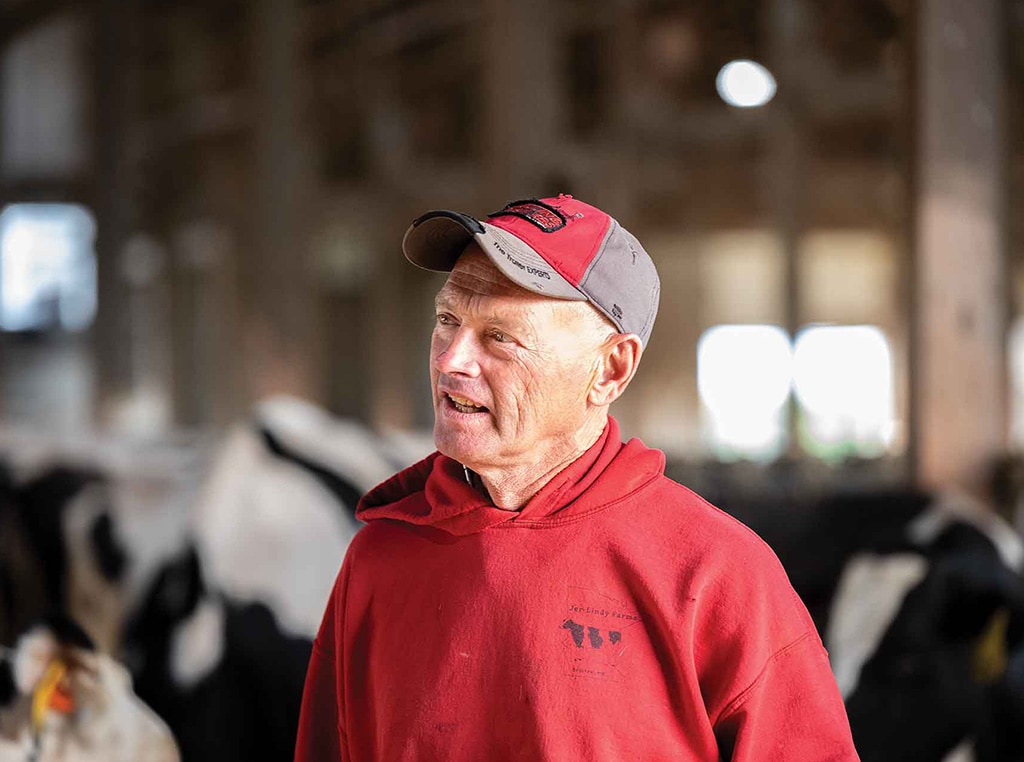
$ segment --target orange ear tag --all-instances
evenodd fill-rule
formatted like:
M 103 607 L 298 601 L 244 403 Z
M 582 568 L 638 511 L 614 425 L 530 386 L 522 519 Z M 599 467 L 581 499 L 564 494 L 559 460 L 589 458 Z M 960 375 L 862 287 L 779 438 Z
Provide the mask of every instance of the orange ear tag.
M 69 691 L 69 687 L 65 676 L 57 685 L 51 694 L 49 706 L 53 711 L 63 714 L 69 714 L 75 711 L 75 702 L 73 694 Z
M 54 659 L 49 664 L 42 678 L 37 685 L 32 697 L 31 721 L 33 729 L 36 733 L 40 732 L 45 722 L 47 712 L 53 706 L 54 696 L 58 691 L 59 685 L 65 676 L 68 667 L 59 659 Z M 67 695 L 62 690 L 61 695 Z

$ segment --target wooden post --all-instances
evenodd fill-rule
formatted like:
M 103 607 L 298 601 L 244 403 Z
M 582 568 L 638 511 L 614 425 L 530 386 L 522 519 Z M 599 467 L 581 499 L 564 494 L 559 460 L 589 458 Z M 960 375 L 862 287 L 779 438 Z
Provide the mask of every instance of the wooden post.
M 301 116 L 303 79 L 301 72 L 299 6 L 294 0 L 260 0 L 252 5 L 252 32 L 251 47 L 253 111 L 251 213 L 243 244 L 244 322 L 248 364 L 243 372 L 253 398 L 288 392 L 318 401 L 321 393 L 317 383 L 319 355 L 316 339 L 316 306 L 306 222 L 312 198 L 308 156 L 309 142 L 302 128 Z
M 96 396 L 97 418 L 100 423 L 109 423 L 119 404 L 132 390 L 128 317 L 128 285 L 122 274 L 122 254 L 136 220 L 137 163 L 131 148 L 141 128 L 138 105 L 138 72 L 137 59 L 140 22 L 138 2 L 133 1 L 101 0 L 94 5 L 94 76 L 95 182 L 91 191 L 91 199 L 97 222 L 96 248 L 98 280 L 98 307 L 94 333 L 95 340 Z
M 912 372 L 913 429 L 918 437 L 914 450 L 917 481 L 925 486 L 983 491 L 985 471 L 990 459 L 1006 447 L 1007 428 L 1004 346 L 1006 311 L 1004 283 L 1005 259 L 1005 152 L 1000 5 L 999 0 L 920 0 L 918 20 L 917 149 L 914 283 L 916 307 Z

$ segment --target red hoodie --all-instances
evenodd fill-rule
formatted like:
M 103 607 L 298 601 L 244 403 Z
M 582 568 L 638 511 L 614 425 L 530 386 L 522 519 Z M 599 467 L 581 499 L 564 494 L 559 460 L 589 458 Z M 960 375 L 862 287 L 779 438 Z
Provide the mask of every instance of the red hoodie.
M 635 439 L 624 445 L 612 419 L 599 441 L 516 512 L 498 509 L 466 482 L 462 465 L 436 453 L 377 487 L 361 501 L 357 516 L 367 523 L 349 547 L 315 643 L 307 677 L 295 759 L 302 762 L 566 760 L 856 760 L 846 715 L 818 635 L 772 551 L 747 528 L 663 475 L 664 455 Z

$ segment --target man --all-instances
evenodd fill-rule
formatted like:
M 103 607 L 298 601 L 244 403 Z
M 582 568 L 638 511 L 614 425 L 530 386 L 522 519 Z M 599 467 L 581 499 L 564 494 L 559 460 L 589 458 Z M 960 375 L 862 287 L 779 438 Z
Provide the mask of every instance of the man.
M 454 212 L 431 212 L 415 221 L 402 242 L 406 257 L 422 267 L 451 273 L 436 299 L 436 321 L 430 350 L 437 452 L 365 495 L 357 514 L 366 524 L 348 550 L 314 647 L 306 683 L 296 760 L 453 760 L 856 760 L 848 725 L 821 641 L 774 555 L 752 532 L 663 475 L 664 455 L 634 439 L 623 445 L 607 407 L 629 386 L 653 327 L 661 287 L 652 262 L 636 239 L 605 213 L 565 195 L 510 204 L 484 221 Z

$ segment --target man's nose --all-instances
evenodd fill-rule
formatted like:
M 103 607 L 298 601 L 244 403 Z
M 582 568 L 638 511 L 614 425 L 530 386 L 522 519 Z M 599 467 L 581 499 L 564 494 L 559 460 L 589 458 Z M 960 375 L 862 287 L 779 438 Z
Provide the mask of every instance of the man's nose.
M 446 346 L 442 346 L 440 351 L 435 358 L 435 367 L 439 372 L 450 375 L 462 375 L 474 377 L 478 375 L 480 370 L 477 359 L 478 346 L 472 331 L 467 328 L 463 327 L 454 332 Z

